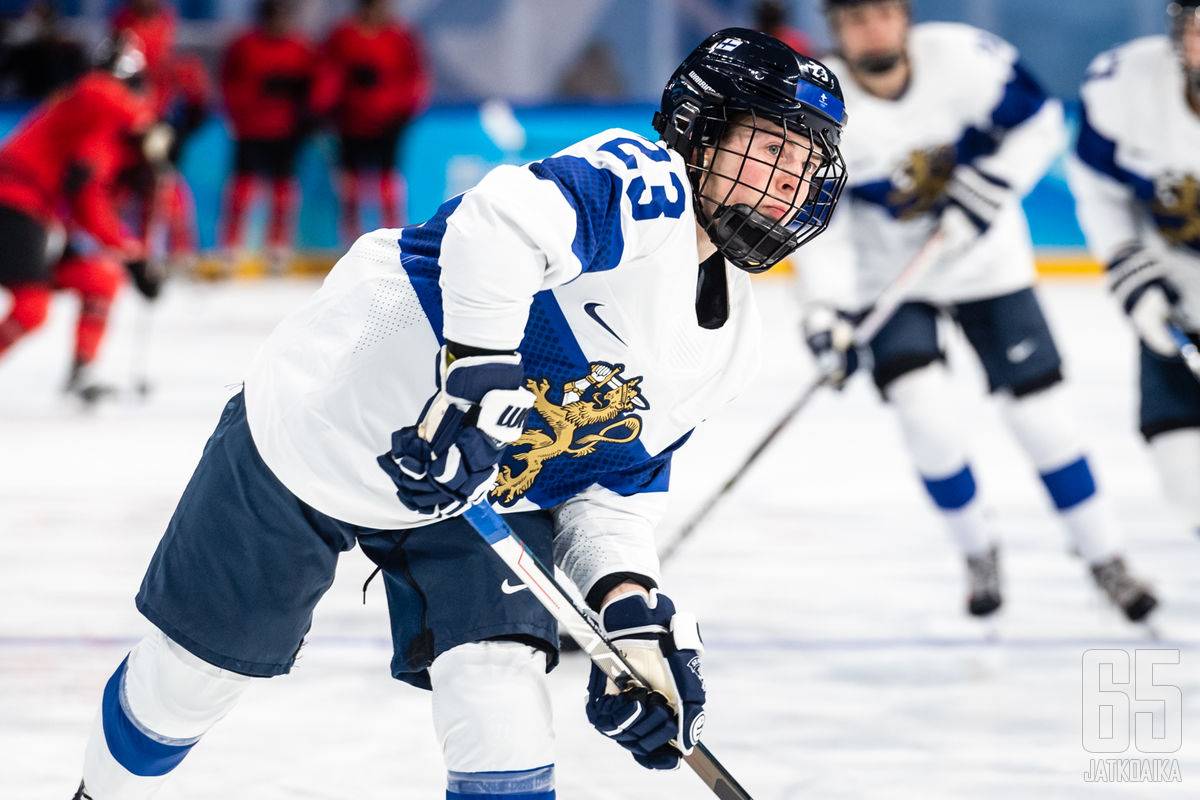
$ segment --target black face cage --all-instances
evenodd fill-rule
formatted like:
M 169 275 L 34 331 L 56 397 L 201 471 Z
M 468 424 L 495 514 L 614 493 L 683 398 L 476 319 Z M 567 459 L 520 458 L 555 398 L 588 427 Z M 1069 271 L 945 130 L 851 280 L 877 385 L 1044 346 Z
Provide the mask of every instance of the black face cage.
M 754 111 L 718 108 L 711 113 L 700 113 L 694 118 L 688 169 L 693 188 L 697 218 L 720 254 L 738 267 L 752 273 L 762 273 L 825 230 L 846 182 L 846 167 L 837 144 L 802 122 L 758 116 Z

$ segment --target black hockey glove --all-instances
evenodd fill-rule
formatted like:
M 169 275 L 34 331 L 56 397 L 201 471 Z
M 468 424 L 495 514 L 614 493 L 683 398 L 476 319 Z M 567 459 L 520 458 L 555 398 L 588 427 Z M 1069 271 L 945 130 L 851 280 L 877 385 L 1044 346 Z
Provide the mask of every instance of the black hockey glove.
M 677 768 L 681 754 L 690 754 L 700 738 L 704 722 L 705 689 L 700 660 L 703 648 L 695 618 L 690 614 L 677 613 L 671 599 L 651 589 L 648 597 L 638 590 L 625 593 L 608 602 L 601 610 L 601 628 L 640 675 L 650 684 L 650 688 L 615 686 L 597 666 L 592 666 L 586 711 L 589 721 L 601 732 L 632 752 L 634 759 L 645 768 L 664 770 Z
M 150 301 L 156 300 L 160 294 L 167 273 L 161 262 L 156 261 L 152 262 L 146 259 L 136 259 L 125 262 L 125 266 L 137 291 Z
M 967 249 L 986 233 L 1011 194 L 1011 186 L 1000 178 L 986 173 L 968 164 L 960 164 L 954 168 L 942 199 L 940 213 L 939 228 L 945 237 L 950 252 L 958 252 Z
M 829 306 L 815 305 L 807 310 L 802 321 L 802 332 L 806 343 L 813 356 L 822 383 L 840 391 L 857 368 L 858 360 L 853 343 L 854 330 L 850 323 Z
M 533 405 L 533 394 L 525 388 L 520 354 L 467 356 L 451 359 L 445 346 L 439 351 L 436 378 L 437 392 L 426 404 L 417 425 L 406 427 L 393 433 L 391 450 L 376 459 L 398 487 L 397 496 L 408 509 L 437 518 L 456 515 L 481 498 L 493 487 L 497 473 L 497 463 L 507 446 L 521 436 L 528 411 Z
M 1139 337 L 1145 345 L 1159 355 L 1170 358 L 1179 355 L 1178 347 L 1168 328 L 1173 316 L 1177 313 L 1180 294 L 1168 277 L 1161 259 L 1152 251 L 1139 245 L 1132 245 L 1119 252 L 1107 266 L 1107 277 L 1109 289 L 1130 319 Z

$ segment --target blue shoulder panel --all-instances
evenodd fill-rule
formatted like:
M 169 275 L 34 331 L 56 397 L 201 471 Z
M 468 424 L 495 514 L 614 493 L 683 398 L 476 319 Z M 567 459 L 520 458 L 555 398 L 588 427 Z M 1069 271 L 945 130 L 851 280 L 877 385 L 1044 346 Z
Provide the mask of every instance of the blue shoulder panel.
M 439 262 L 441 242 L 446 230 L 447 220 L 460 204 L 464 195 L 458 195 L 442 204 L 432 218 L 423 224 L 403 228 L 399 241 L 401 252 L 401 267 L 408 275 L 422 308 L 440 346 L 444 344 L 442 298 L 439 284 L 440 270 Z
M 572 156 L 558 156 L 528 165 L 528 169 L 540 179 L 551 181 L 557 186 L 573 209 L 577 220 L 577 227 L 572 250 L 581 263 L 583 272 L 600 271 L 615 268 L 622 258 L 624 243 L 621 228 L 621 215 L 622 181 L 614 172 L 593 165 L 585 159 Z
M 1099 133 L 1089 122 L 1086 105 L 1083 105 L 1081 113 L 1080 129 L 1075 148 L 1079 159 L 1097 171 L 1131 187 L 1142 202 L 1148 203 L 1153 200 L 1155 192 L 1152 181 L 1133 172 L 1120 167 L 1115 161 L 1116 143 Z
M 1008 131 L 1024 122 L 1038 112 L 1047 100 L 1047 95 L 1029 71 L 1019 62 L 1014 62 L 1012 76 L 1006 85 L 999 101 L 992 111 L 987 129 L 983 130 L 973 126 L 966 128 L 956 144 L 956 163 L 969 163 L 978 158 L 993 154 L 997 150 Z

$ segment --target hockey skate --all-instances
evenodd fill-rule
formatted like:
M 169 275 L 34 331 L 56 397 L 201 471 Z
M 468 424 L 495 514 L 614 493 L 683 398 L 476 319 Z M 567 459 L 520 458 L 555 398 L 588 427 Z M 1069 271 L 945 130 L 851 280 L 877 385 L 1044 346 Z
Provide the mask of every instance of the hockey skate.
M 116 393 L 116 387 L 97 381 L 91 364 L 76 362 L 72 368 L 68 381 L 64 390 L 66 394 L 78 397 L 87 405 L 91 405 Z
M 1123 559 L 1119 556 L 1115 556 L 1108 561 L 1090 566 L 1092 574 L 1097 584 L 1114 604 L 1119 607 L 1130 621 L 1142 621 L 1156 606 L 1158 601 L 1146 585 L 1129 574 Z
M 998 559 L 998 548 L 993 543 L 986 552 L 980 555 L 967 558 L 968 580 L 968 595 L 967 610 L 973 616 L 982 617 L 994 613 L 1002 605 Z
M 87 792 L 86 788 L 82 780 L 76 792 L 73 796 L 71 800 L 92 800 L 91 796 Z

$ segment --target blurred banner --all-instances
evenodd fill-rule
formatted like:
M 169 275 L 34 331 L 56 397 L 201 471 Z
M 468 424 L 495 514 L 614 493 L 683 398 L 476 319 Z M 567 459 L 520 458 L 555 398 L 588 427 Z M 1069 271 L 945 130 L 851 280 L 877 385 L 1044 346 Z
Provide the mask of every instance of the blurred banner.
M 520 163 L 548 156 L 569 144 L 610 127 L 622 127 L 656 139 L 650 120 L 654 107 L 648 104 L 610 105 L 549 105 L 512 108 L 502 101 L 490 101 L 482 106 L 439 107 L 430 111 L 413 124 L 402 146 L 402 170 L 408 185 L 409 222 L 419 222 L 431 216 L 442 201 L 474 185 L 488 170 L 502 163 Z M 1084 240 L 1076 220 L 1060 157 L 1024 202 L 1040 263 L 1052 270 L 1092 270 L 1084 249 Z M 332 179 L 337 144 L 333 139 L 323 134 L 310 140 L 301 151 L 299 166 L 302 196 L 297 249 L 335 253 L 345 245 L 338 240 L 336 199 Z M 188 143 L 180 166 L 195 196 L 201 250 L 212 250 L 222 205 L 222 191 L 232 159 L 232 145 L 223 122 L 211 119 Z M 265 214 L 260 207 L 251 218 L 248 243 L 253 248 L 261 243 Z M 0 134 L 6 134 L 21 116 L 21 110 L 0 110 Z M 377 207 L 363 207 L 363 230 L 379 227 Z M 1078 117 L 1077 106 L 1068 103 L 1068 119 L 1073 133 Z

